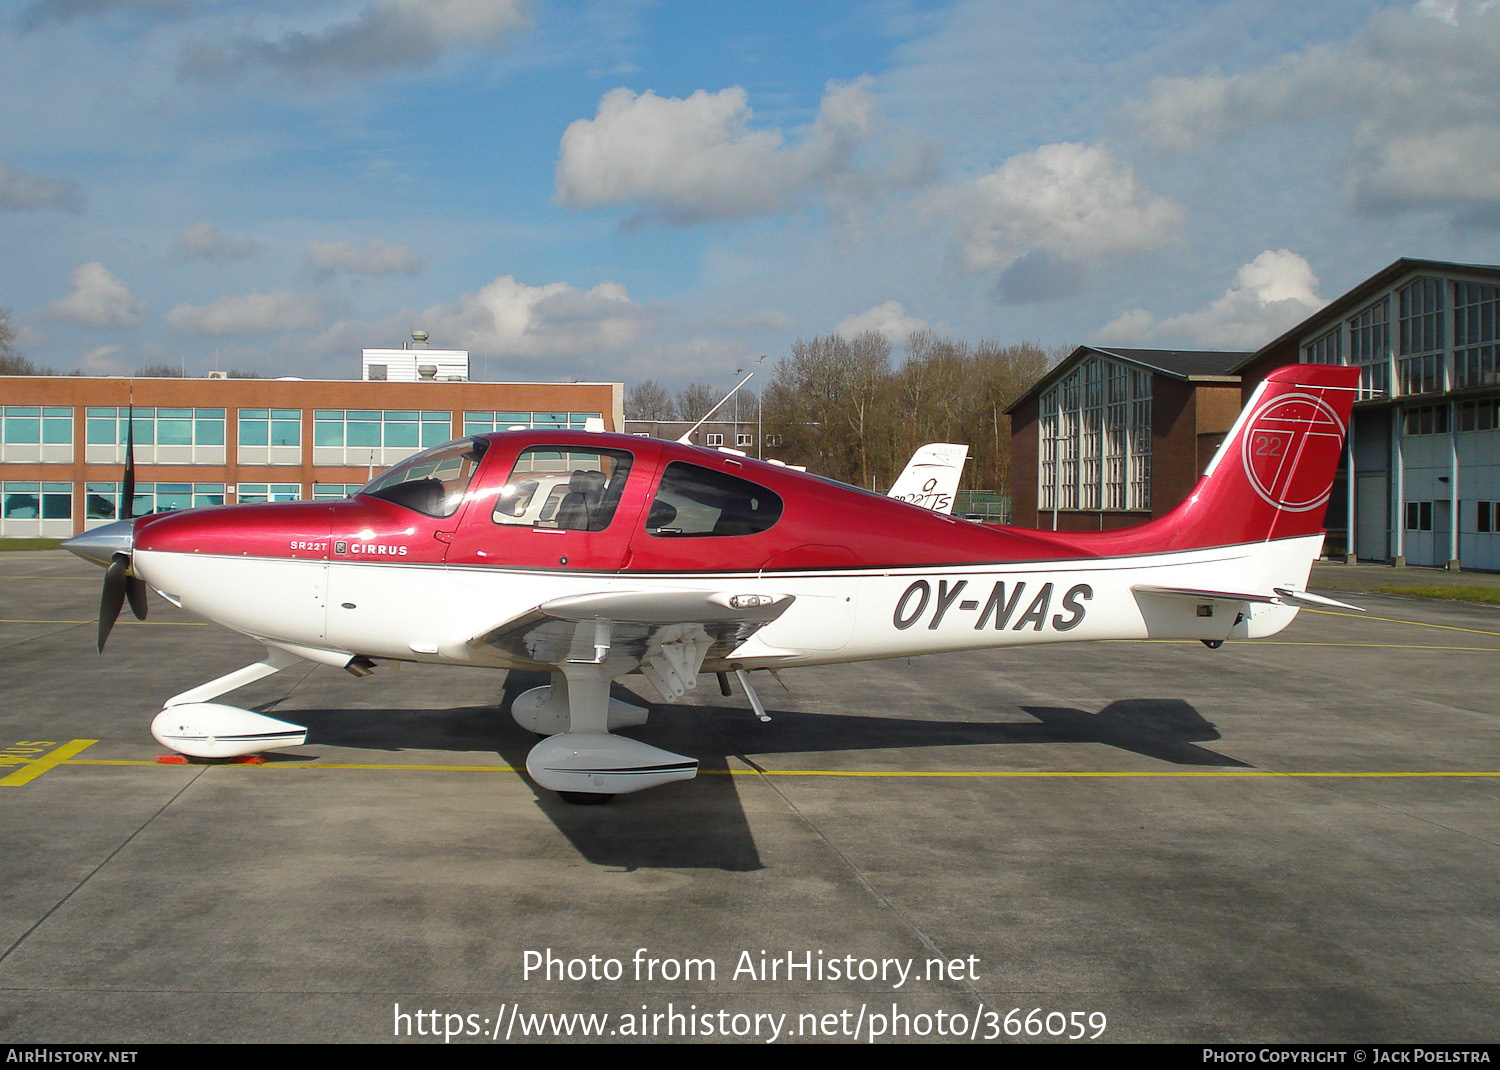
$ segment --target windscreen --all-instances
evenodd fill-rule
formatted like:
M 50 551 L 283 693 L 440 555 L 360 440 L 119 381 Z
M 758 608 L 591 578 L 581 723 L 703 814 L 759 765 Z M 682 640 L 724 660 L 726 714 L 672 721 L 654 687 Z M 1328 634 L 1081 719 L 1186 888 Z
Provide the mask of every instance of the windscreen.
M 487 446 L 487 440 L 475 438 L 453 441 L 420 453 L 386 471 L 362 488 L 359 493 L 379 498 L 432 517 L 449 517 L 458 510 Z

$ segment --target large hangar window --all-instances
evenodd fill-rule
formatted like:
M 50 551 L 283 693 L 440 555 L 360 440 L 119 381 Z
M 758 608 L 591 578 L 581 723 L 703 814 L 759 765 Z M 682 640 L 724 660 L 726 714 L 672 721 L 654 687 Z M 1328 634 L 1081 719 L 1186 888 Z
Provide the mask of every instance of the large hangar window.
M 1038 472 L 1039 503 L 1042 509 L 1145 510 L 1150 508 L 1151 420 L 1151 380 L 1147 371 L 1091 356 L 1040 396 L 1039 413 L 1041 457 Z

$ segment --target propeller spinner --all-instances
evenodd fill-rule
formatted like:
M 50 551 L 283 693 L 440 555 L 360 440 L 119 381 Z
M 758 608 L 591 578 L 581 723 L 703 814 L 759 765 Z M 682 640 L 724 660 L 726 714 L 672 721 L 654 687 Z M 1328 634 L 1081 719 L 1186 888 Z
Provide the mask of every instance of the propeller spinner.
M 132 411 L 127 428 L 127 445 L 122 490 L 121 520 L 80 534 L 64 541 L 61 548 L 106 567 L 106 572 L 101 596 L 97 636 L 97 649 L 101 653 L 125 602 L 129 602 L 133 614 L 139 621 L 147 617 L 147 593 L 145 581 L 130 572 L 134 530 L 133 506 L 135 479 Z

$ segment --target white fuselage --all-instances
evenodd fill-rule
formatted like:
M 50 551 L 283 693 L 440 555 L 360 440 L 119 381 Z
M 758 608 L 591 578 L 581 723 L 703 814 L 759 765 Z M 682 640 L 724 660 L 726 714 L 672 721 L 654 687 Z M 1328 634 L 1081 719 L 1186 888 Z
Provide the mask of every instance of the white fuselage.
M 1321 535 L 1277 541 L 1119 557 L 1061 561 L 785 572 L 648 574 L 546 571 L 399 562 L 296 560 L 138 550 L 134 564 L 146 581 L 191 612 L 263 641 L 333 665 L 355 655 L 435 663 L 514 668 L 514 661 L 499 650 L 470 640 L 555 598 L 606 592 L 686 590 L 793 595 L 792 606 L 710 670 L 732 663 L 743 668 L 813 665 L 1037 643 L 1119 639 L 1248 639 L 1277 633 L 1293 619 L 1297 609 L 1287 605 L 1244 602 L 1240 606 L 1149 594 L 1135 588 L 1156 587 L 1230 591 L 1304 587 Z

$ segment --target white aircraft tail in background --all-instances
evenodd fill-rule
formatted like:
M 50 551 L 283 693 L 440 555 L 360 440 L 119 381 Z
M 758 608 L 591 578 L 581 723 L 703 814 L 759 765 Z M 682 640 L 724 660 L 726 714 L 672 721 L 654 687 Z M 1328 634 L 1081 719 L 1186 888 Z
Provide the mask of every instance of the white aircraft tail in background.
M 888 497 L 907 502 L 941 513 L 951 514 L 959 481 L 970 448 L 967 444 L 931 443 L 918 448 L 889 491 Z

